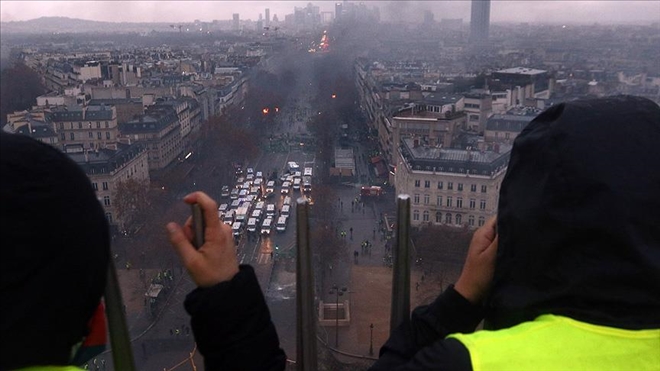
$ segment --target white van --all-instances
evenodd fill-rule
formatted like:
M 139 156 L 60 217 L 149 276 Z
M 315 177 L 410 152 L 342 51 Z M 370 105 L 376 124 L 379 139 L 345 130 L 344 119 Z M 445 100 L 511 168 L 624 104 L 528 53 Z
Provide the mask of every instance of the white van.
M 266 207 L 266 215 L 270 217 L 274 216 L 275 214 L 275 204 L 269 203 Z
M 261 221 L 263 215 L 263 211 L 259 209 L 254 209 L 251 215 L 251 218 L 255 218 L 257 222 Z
M 291 203 L 291 197 L 287 196 L 286 196 L 283 201 L 283 205 L 290 205 Z
M 290 214 L 290 205 L 283 205 L 281 211 L 280 215 L 283 216 L 288 217 Z
M 293 184 L 293 188 L 295 191 L 299 191 L 300 189 L 301 183 L 301 179 L 299 178 L 295 178 Z
M 241 237 L 240 236 L 242 229 L 242 225 L 244 225 L 240 222 L 234 222 L 232 226 L 232 231 L 235 238 Z
M 282 185 L 281 190 L 281 194 L 287 194 L 289 193 L 289 189 L 291 185 L 292 184 L 288 181 L 285 181 Z
M 221 204 L 218 208 L 218 211 L 223 213 L 227 211 L 229 207 L 230 206 L 226 203 Z
M 286 229 L 288 217 L 284 216 L 280 216 L 277 221 L 276 227 L 276 231 L 280 233 L 282 233 L 286 231 Z
M 300 168 L 300 166 L 295 162 L 292 161 L 287 163 L 287 169 L 289 173 L 292 173 L 299 170 Z
M 233 224 L 234 220 L 234 210 L 228 210 L 225 214 L 223 219 L 223 223 L 224 223 L 231 226 Z
M 272 221 L 273 219 L 269 217 L 264 220 L 262 224 L 260 233 L 264 235 L 270 235 L 272 227 Z
M 257 219 L 253 217 L 248 219 L 247 228 L 248 232 L 252 232 L 250 233 L 256 232 L 257 224 Z

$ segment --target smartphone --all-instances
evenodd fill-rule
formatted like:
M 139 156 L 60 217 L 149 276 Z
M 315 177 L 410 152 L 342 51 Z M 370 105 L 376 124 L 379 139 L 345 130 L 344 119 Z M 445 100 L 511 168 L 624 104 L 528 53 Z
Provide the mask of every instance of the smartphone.
M 204 243 L 205 224 L 202 210 L 200 205 L 196 203 L 191 205 L 192 211 L 192 219 L 193 239 L 192 243 L 195 248 L 199 249 Z

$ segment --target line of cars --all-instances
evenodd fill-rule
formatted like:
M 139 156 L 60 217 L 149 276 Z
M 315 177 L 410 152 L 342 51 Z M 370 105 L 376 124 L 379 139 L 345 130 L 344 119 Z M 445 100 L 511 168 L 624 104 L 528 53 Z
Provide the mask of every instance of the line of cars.
M 219 206 L 218 215 L 221 220 L 232 227 L 234 236 L 238 242 L 245 231 L 254 234 L 258 233 L 265 236 L 269 235 L 274 228 L 277 232 L 285 232 L 292 202 L 289 196 L 284 198 L 282 209 L 278 213 L 275 204 L 265 202 L 275 193 L 275 182 L 271 180 L 264 183 L 263 172 L 256 172 L 251 168 L 247 168 L 245 175 L 237 174 L 236 184 L 233 188 L 226 186 L 222 186 L 221 198 L 229 200 Z

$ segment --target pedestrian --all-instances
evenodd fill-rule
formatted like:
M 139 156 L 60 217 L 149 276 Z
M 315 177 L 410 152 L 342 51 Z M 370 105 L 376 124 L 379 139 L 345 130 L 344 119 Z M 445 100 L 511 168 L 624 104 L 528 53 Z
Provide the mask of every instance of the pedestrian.
M 177 327 L 175 330 L 175 334 L 178 336 L 180 333 L 180 331 Z
M 333 269 L 332 264 L 329 264 L 329 271 L 330 275 L 332 275 L 332 271 Z
M 271 261 L 273 258 L 273 251 L 271 251 L 270 253 Z
M 376 228 L 373 228 L 373 239 L 377 238 L 376 237 Z
M 351 238 L 353 237 L 353 228 L 352 227 L 349 229 Z

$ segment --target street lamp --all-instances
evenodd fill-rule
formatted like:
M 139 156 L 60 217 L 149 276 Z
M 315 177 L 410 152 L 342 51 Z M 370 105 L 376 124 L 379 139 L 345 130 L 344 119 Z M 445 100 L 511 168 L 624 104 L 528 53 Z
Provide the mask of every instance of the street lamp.
M 373 330 L 374 326 L 372 322 L 370 325 L 370 344 L 369 355 L 372 356 L 373 356 Z
M 335 306 L 336 314 L 336 343 L 335 347 L 338 348 L 338 337 L 339 317 L 339 306 L 338 308 L 339 300 L 339 296 L 341 296 L 347 291 L 346 287 L 339 288 L 337 285 L 333 285 L 332 290 L 331 288 L 330 294 L 336 294 L 336 308 Z

